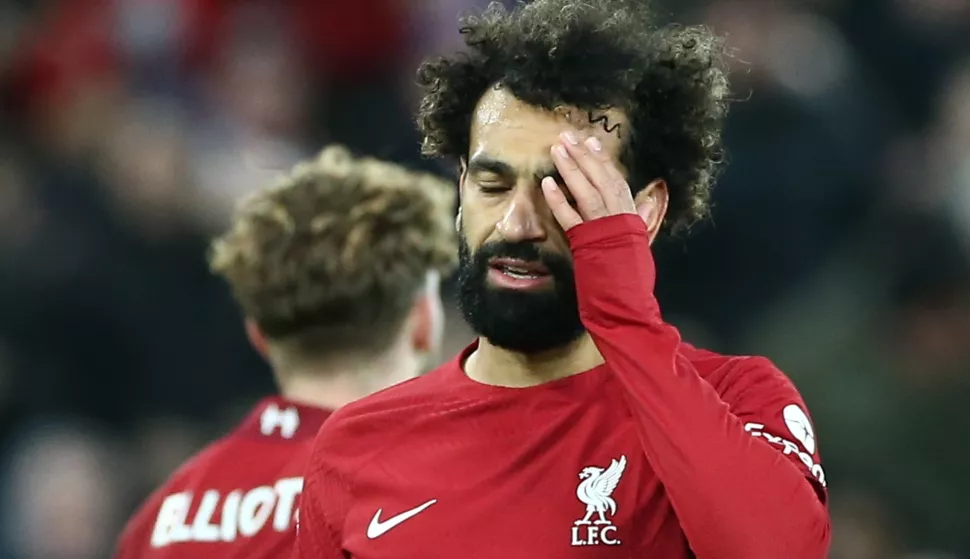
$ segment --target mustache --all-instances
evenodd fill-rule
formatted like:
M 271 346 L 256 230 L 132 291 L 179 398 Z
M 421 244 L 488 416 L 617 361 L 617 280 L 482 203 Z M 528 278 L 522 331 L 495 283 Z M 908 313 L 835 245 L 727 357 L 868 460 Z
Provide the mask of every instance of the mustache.
M 539 262 L 545 266 L 553 276 L 571 276 L 573 268 L 571 262 L 567 257 L 544 250 L 534 243 L 513 243 L 502 241 L 498 241 L 484 244 L 476 250 L 473 257 L 476 265 L 483 268 L 488 266 L 488 261 L 494 258 L 504 258 L 517 259 L 526 261 Z

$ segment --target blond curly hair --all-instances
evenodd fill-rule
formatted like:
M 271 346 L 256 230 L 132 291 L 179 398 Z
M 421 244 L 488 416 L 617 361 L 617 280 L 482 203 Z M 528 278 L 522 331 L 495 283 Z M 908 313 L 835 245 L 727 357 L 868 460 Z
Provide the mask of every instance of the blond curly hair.
M 373 351 L 391 343 L 431 271 L 449 273 L 456 263 L 457 237 L 454 225 L 455 185 L 430 174 L 412 172 L 398 165 L 366 157 L 356 158 L 343 146 L 332 145 L 324 149 L 316 159 L 300 164 L 270 187 L 255 193 L 240 204 L 231 229 L 211 244 L 210 269 L 225 278 L 247 318 L 253 320 L 270 341 L 305 341 L 316 351 Z

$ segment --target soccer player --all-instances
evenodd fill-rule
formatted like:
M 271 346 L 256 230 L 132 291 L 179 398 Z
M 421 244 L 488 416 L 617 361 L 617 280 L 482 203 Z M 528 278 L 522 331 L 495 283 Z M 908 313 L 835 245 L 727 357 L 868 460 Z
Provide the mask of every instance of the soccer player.
M 425 93 L 419 117 L 426 153 L 460 160 L 460 304 L 465 317 L 479 335 L 478 341 L 440 369 L 340 409 L 320 431 L 308 469 L 297 533 L 297 558 L 492 558 L 823 559 L 830 540 L 825 484 L 814 433 L 804 403 L 789 379 L 765 358 L 721 355 L 689 346 L 662 317 L 654 293 L 655 272 L 650 245 L 664 228 L 678 228 L 703 215 L 721 156 L 720 134 L 728 92 L 721 42 L 702 27 L 657 27 L 638 0 L 539 0 L 506 13 L 498 4 L 461 23 L 468 52 L 425 62 L 418 74 Z
M 314 161 L 301 164 L 271 188 L 260 191 L 241 205 L 231 230 L 213 243 L 211 270 L 225 277 L 244 313 L 249 339 L 271 364 L 281 395 L 262 400 L 236 430 L 188 460 L 138 511 L 122 535 L 115 555 L 119 559 L 206 558 L 280 558 L 292 554 L 295 518 L 303 482 L 302 476 L 316 433 L 333 410 L 377 390 L 415 376 L 436 349 L 443 331 L 439 278 L 455 262 L 454 185 L 429 175 L 413 173 L 390 163 L 351 156 L 343 147 L 331 146 Z

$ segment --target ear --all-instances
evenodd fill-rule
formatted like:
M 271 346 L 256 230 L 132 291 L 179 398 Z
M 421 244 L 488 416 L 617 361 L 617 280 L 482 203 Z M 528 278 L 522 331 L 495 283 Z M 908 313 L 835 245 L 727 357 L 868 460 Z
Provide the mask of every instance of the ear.
M 459 172 L 460 170 L 459 179 L 459 202 L 463 194 L 464 186 L 466 181 L 468 168 L 467 161 L 465 157 L 459 157 Z
M 427 354 L 437 352 L 440 346 L 444 328 L 444 311 L 440 293 L 440 275 L 435 271 L 429 271 L 424 289 L 415 301 L 409 317 L 411 342 L 414 349 L 420 353 Z
M 247 337 L 250 343 L 257 353 L 264 358 L 268 358 L 268 350 L 266 337 L 254 320 L 246 318 L 244 325 Z
M 459 201 L 455 224 L 456 231 L 460 233 L 461 232 L 462 218 L 462 207 L 461 203 L 463 196 L 464 187 L 467 176 L 467 170 L 468 168 L 466 159 L 462 156 L 459 160 L 460 167 L 460 171 L 458 187 L 458 191 Z
M 668 187 L 663 179 L 656 179 L 648 185 L 635 196 L 634 201 L 638 214 L 646 224 L 651 243 L 655 240 L 659 232 L 668 207 L 669 199 Z

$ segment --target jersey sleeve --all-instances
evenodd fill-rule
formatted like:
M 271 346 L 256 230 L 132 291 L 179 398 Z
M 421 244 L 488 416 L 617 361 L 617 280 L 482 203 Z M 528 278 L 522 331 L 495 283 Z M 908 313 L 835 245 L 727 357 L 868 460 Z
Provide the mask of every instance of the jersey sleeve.
M 343 467 L 339 460 L 340 442 L 338 420 L 331 418 L 317 436 L 304 478 L 304 483 L 296 526 L 296 541 L 293 559 L 344 559 L 342 540 L 343 524 L 352 499 L 349 476 L 340 472 Z
M 730 373 L 732 388 L 723 396 L 729 405 L 733 414 L 744 423 L 744 430 L 784 456 L 809 482 L 822 502 L 827 501 L 827 483 L 821 463 L 820 449 L 813 424 L 804 401 L 791 381 L 766 358 L 752 357 L 737 360 Z
M 647 459 L 663 483 L 692 551 L 698 559 L 825 559 L 831 539 L 828 512 L 812 484 L 805 479 L 805 470 L 785 454 L 785 446 L 772 443 L 764 435 L 776 437 L 781 428 L 776 413 L 784 413 L 788 402 L 801 405 L 793 392 L 766 387 L 757 393 L 739 394 L 741 404 L 732 408 L 681 353 L 682 344 L 678 331 L 663 321 L 654 294 L 655 270 L 644 223 L 637 215 L 619 215 L 584 223 L 568 231 L 575 262 L 576 282 L 582 321 L 622 388 L 630 409 Z M 756 373 L 775 377 L 779 372 L 755 362 Z M 754 434 L 756 424 L 764 426 L 760 436 Z

